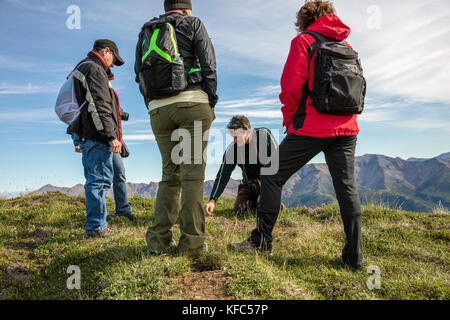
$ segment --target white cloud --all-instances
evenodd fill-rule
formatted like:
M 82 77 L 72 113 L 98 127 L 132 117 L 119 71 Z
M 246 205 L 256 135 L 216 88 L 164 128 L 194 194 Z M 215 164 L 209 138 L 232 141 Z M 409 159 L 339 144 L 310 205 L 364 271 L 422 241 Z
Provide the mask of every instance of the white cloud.
M 152 130 L 146 129 L 144 130 L 134 130 L 130 133 L 135 134 L 152 134 L 153 132 Z
M 230 119 L 229 117 L 216 117 L 216 119 L 215 119 L 213 124 L 218 123 L 227 123 L 231 120 Z
M 56 140 L 48 141 L 39 143 L 37 144 L 44 145 L 60 145 L 67 144 L 71 144 L 74 142 L 71 140 L 66 139 L 64 140 Z
M 137 145 L 139 141 L 154 141 L 155 139 L 154 135 L 152 134 L 148 134 L 150 135 L 124 135 L 123 138 L 127 143 L 127 145 Z M 44 145 L 55 145 L 70 144 L 74 143 L 70 139 L 66 139 L 64 140 L 53 140 L 39 143 L 37 144 Z
M 438 130 L 441 132 L 450 132 L 450 123 L 447 121 L 434 118 L 429 118 L 427 119 L 422 119 L 421 121 L 413 120 L 400 121 L 397 125 L 401 127 L 407 128 L 415 130 Z
M 153 141 L 155 140 L 155 136 L 152 134 L 146 134 L 138 135 L 140 134 L 136 134 L 134 135 L 124 135 L 123 138 L 126 141 Z
M 279 84 L 269 85 L 263 86 L 259 88 L 255 89 L 252 89 L 255 91 L 252 93 L 250 93 L 250 96 L 277 96 L 280 94 L 281 90 L 281 88 Z
M 40 85 L 36 85 L 29 83 L 25 85 L 8 84 L 2 83 L 0 86 L 0 95 L 23 95 L 43 93 L 55 94 L 59 92 L 60 87 L 52 83 L 53 84 Z
M 0 69 L 5 70 L 25 71 L 29 73 L 70 73 L 74 67 L 67 63 L 50 61 L 42 61 L 42 59 L 39 61 L 29 57 L 15 57 L 0 55 Z
M 45 120 L 54 120 L 56 117 L 56 115 L 53 108 L 40 108 L 32 110 L 18 110 L 14 111 L 10 110 L 7 111 L 3 109 L 0 113 L 0 121 L 23 122 L 33 122 Z
M 216 106 L 221 109 L 227 109 L 240 108 L 244 107 L 246 108 L 255 107 L 272 107 L 280 105 L 280 103 L 278 99 L 266 99 L 259 97 L 255 98 L 250 98 L 246 99 L 232 100 L 220 102 Z
M 415 0 L 394 2 L 386 0 L 334 0 L 338 15 L 353 29 L 349 41 L 361 56 L 368 80 L 368 94 L 400 95 L 427 100 L 450 102 L 450 91 L 447 87 L 450 82 L 450 66 L 447 62 L 450 57 L 449 33 L 450 2 L 446 0 Z M 226 71 L 237 75 L 251 75 L 279 81 L 291 41 L 296 35 L 295 24 L 296 14 L 302 3 L 297 0 L 270 1 L 248 0 L 244 2 L 239 0 L 216 1 L 196 0 L 192 12 L 203 20 L 211 36 L 216 49 L 219 70 Z M 119 36 L 135 42 L 139 29 L 144 22 L 162 13 L 162 2 L 152 2 L 141 0 L 110 5 L 108 1 L 101 0 L 93 2 L 81 1 L 82 19 L 87 21 L 89 28 L 96 28 L 97 22 L 127 21 L 127 23 L 115 23 L 110 27 L 114 30 L 122 30 Z M 67 3 L 52 2 L 40 0 L 31 4 L 22 0 L 8 0 L 6 3 L 46 14 L 64 16 Z M 381 11 L 381 29 L 371 31 L 366 24 L 369 18 L 368 7 L 377 5 Z M 277 94 L 275 86 L 272 93 Z
M 261 110 L 256 110 L 240 109 L 242 110 L 224 111 L 216 111 L 217 116 L 218 115 L 225 115 L 232 116 L 237 114 L 241 114 L 247 116 L 247 117 L 264 118 L 272 119 L 276 118 L 281 119 L 282 115 L 281 110 L 266 110 L 262 113 Z
M 395 2 L 384 0 L 374 2 L 370 0 L 359 1 L 335 0 L 335 5 L 341 19 L 353 29 L 349 40 L 350 44 L 360 53 L 368 82 L 368 95 L 404 96 L 424 100 L 450 102 L 450 91 L 448 87 L 450 80 L 450 65 L 448 61 L 450 57 L 450 27 L 448 23 L 450 16 L 450 2 L 446 0 L 436 0 L 430 1 L 416 0 Z M 294 25 L 296 12 L 302 4 L 296 0 L 262 2 L 255 0 L 245 1 L 232 0 L 225 2 L 214 3 L 214 12 L 221 12 L 216 16 L 205 9 L 203 18 L 218 50 L 219 67 L 238 74 L 248 74 L 273 79 L 279 79 L 288 53 L 291 39 L 296 35 Z M 369 16 L 366 9 L 375 3 L 381 10 L 381 28 L 377 30 L 368 30 L 367 23 Z
M 6 0 L 7 3 L 21 8 L 27 10 L 39 11 L 40 12 L 57 16 L 65 13 L 65 8 L 63 8 L 64 4 L 60 3 L 56 3 L 56 7 L 55 4 L 51 4 L 47 1 L 33 1 L 31 4 L 29 1 L 19 0 Z
M 150 119 L 148 118 L 149 119 L 141 118 L 143 119 L 130 120 L 125 123 L 124 124 L 124 125 L 129 126 L 131 126 L 143 124 L 150 124 Z
M 365 20 L 359 18 L 358 11 L 362 13 L 368 1 L 359 1 L 350 6 L 350 2 L 338 2 L 338 8 L 342 7 L 341 13 L 345 13 L 344 19 L 352 28 L 352 34 L 349 41 L 360 54 L 368 82 L 368 94 L 380 94 L 386 96 L 400 96 L 423 100 L 450 102 L 450 91 L 447 86 L 450 81 L 450 66 L 448 62 L 450 55 L 450 47 L 449 42 L 450 28 L 448 24 L 450 16 L 450 2 L 443 0 L 425 1 L 413 0 L 406 3 L 381 0 L 375 4 L 381 9 L 381 28 L 377 30 L 368 30 Z
M 364 111 L 362 115 L 358 116 L 358 121 L 365 122 L 383 122 L 390 121 L 394 118 L 392 112 L 389 112 L 385 110 L 369 110 L 371 109 Z
M 367 110 L 358 118 L 364 122 L 389 122 L 399 126 L 404 115 L 397 110 L 408 108 L 408 104 L 442 102 L 431 114 L 438 116 L 440 110 L 447 108 L 450 101 L 448 86 L 450 82 L 450 54 L 449 33 L 450 2 L 446 0 L 414 0 L 403 2 L 360 0 L 334 0 L 338 15 L 353 30 L 348 42 L 360 53 L 368 82 Z M 270 1 L 250 0 L 246 1 L 230 0 L 225 2 L 198 0 L 194 2 L 194 15 L 200 17 L 205 24 L 216 48 L 218 69 L 239 76 L 255 76 L 271 80 L 271 84 L 257 88 L 249 81 L 247 93 L 240 99 L 220 101 L 216 109 L 217 118 L 215 123 L 226 123 L 232 115 L 239 113 L 252 117 L 254 122 L 261 120 L 275 122 L 281 119 L 280 104 L 278 97 L 280 90 L 279 81 L 292 38 L 297 35 L 294 24 L 296 13 L 302 3 L 297 0 Z M 147 20 L 161 13 L 163 3 L 152 3 L 142 0 L 109 6 L 107 1 L 81 2 L 82 15 L 92 29 L 92 22 L 129 21 L 111 26 L 115 30 L 124 30 L 119 36 L 134 41 L 141 25 Z M 43 13 L 65 15 L 65 4 L 38 1 L 32 6 L 21 0 L 9 0 L 8 2 L 30 10 L 36 10 Z M 0 86 L 0 94 L 18 94 L 42 92 L 47 87 L 30 84 L 19 86 Z M 368 15 L 367 8 L 375 4 L 381 9 L 381 29 L 371 31 L 367 26 Z M 35 61 L 24 62 L 0 56 L 0 67 L 26 68 Z M 124 127 L 150 123 L 149 119 L 142 117 L 127 123 Z M 130 136 L 140 139 L 148 139 L 151 132 L 142 131 Z M 421 117 L 420 108 L 415 108 L 408 113 L 409 117 Z M 441 117 L 444 122 L 448 114 L 443 113 Z M 61 64 L 59 68 L 70 68 Z

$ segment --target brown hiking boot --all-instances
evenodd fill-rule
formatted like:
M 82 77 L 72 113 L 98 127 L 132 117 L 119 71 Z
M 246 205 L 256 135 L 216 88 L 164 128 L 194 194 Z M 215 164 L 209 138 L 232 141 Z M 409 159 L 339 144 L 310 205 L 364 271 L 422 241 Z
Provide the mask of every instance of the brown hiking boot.
M 87 238 L 104 238 L 112 236 L 118 234 L 119 232 L 112 229 L 108 227 L 107 228 L 102 231 L 102 232 L 90 234 L 87 235 Z

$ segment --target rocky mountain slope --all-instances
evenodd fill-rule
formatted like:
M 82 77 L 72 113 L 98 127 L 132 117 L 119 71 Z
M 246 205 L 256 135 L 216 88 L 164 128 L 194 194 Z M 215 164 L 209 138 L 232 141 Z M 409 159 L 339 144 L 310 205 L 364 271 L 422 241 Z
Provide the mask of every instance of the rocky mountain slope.
M 392 207 L 411 211 L 428 212 L 440 204 L 446 208 L 450 208 L 450 152 L 431 159 L 421 159 L 413 158 L 406 160 L 379 155 L 366 155 L 356 158 L 355 169 L 362 203 L 388 204 Z M 283 201 L 288 207 L 307 206 L 313 206 L 330 203 L 336 200 L 331 178 L 326 164 L 309 164 L 292 176 L 285 186 L 283 193 Z M 158 190 L 158 183 L 152 182 L 148 184 L 142 183 L 128 183 L 127 187 L 130 195 L 148 198 L 155 198 Z M 35 192 L 40 194 L 55 191 L 59 191 L 70 196 L 84 195 L 84 189 L 82 185 L 78 185 L 71 188 L 63 188 L 47 185 Z M 223 194 L 224 198 L 235 198 L 239 184 L 238 180 L 231 180 Z M 214 181 L 205 181 L 204 195 L 209 197 Z M 108 193 L 108 197 L 113 197 L 112 189 Z

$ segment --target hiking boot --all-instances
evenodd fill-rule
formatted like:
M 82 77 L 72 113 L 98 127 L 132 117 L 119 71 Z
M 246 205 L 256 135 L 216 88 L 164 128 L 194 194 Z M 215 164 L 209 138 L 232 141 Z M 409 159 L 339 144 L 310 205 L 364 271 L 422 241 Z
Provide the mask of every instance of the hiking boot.
M 137 219 L 136 215 L 135 215 L 131 212 L 124 214 L 117 214 L 116 212 L 116 216 L 121 217 L 125 217 L 131 221 L 135 221 Z
M 152 249 L 148 249 L 148 253 L 152 255 L 160 255 L 168 252 L 168 250 L 177 246 L 175 240 L 172 239 L 170 243 L 168 248 L 160 250 Z
M 119 233 L 119 232 L 112 229 L 108 227 L 102 231 L 98 233 L 87 234 L 87 238 L 104 238 L 108 237 L 113 236 Z
M 209 248 L 206 242 L 205 242 L 202 247 L 201 247 L 197 249 L 191 249 L 180 251 L 178 251 L 178 255 L 183 256 L 189 256 L 194 257 L 209 252 Z
M 264 246 L 260 248 L 255 245 L 254 244 L 251 239 L 251 238 L 239 243 L 232 243 L 228 245 L 228 248 L 239 252 L 258 252 L 271 256 L 273 255 L 272 247 L 270 247 Z

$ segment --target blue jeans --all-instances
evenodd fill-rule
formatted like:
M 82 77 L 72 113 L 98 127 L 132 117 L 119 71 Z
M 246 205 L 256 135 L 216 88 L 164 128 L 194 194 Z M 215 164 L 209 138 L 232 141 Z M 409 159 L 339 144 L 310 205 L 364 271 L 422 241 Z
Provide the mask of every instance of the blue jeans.
M 120 154 L 114 152 L 113 157 L 113 169 L 114 173 L 113 184 L 114 197 L 115 201 L 116 215 L 125 215 L 131 212 L 131 207 L 129 203 L 126 182 L 127 182 L 125 174 L 125 169 L 124 165 L 123 160 Z
M 84 168 L 84 172 L 86 180 L 85 188 L 86 202 L 86 209 L 87 217 L 86 232 L 88 235 L 102 232 L 107 226 L 107 218 L 106 193 L 110 188 L 113 182 L 113 155 L 110 151 L 110 146 L 103 143 L 90 140 L 82 141 L 80 139 L 79 144 L 82 151 L 82 161 Z
M 125 215 L 132 212 L 131 207 L 129 203 L 127 189 L 126 184 L 127 182 L 125 173 L 125 169 L 122 157 L 121 158 L 120 154 L 114 153 L 113 156 L 113 172 L 114 170 L 113 187 L 114 197 L 115 201 L 116 215 Z M 81 140 L 78 135 L 74 134 L 72 137 L 75 146 L 79 146 Z

